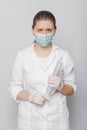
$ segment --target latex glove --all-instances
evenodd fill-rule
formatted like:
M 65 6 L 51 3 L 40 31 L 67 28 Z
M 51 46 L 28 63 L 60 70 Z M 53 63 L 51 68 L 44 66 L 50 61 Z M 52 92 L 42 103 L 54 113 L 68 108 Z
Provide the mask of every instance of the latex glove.
M 28 101 L 39 105 L 43 105 L 46 99 L 48 99 L 48 98 L 45 94 L 38 92 L 36 93 L 30 94 L 28 99 L 30 100 Z
M 52 75 L 48 77 L 48 85 L 58 90 L 60 87 L 61 80 L 60 77 L 59 77 L 55 75 Z
M 48 77 L 48 89 L 47 87 L 46 93 L 48 97 L 48 102 L 50 100 L 53 95 L 56 91 L 56 90 L 60 91 L 61 90 L 63 86 L 63 81 L 62 83 L 61 78 L 55 75 L 52 75 Z

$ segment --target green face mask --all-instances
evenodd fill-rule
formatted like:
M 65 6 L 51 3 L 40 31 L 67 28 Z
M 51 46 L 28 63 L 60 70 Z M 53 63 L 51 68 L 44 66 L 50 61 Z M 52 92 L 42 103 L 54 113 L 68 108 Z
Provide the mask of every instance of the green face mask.
M 35 33 L 35 39 L 38 44 L 43 47 L 45 47 L 49 45 L 50 44 L 51 44 L 54 34 L 53 33 L 47 34 L 39 34 Z

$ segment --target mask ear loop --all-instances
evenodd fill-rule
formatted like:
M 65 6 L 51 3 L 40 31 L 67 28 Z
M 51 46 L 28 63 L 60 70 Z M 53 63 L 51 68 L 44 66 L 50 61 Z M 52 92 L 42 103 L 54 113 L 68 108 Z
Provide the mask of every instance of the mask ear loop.
M 52 40 L 52 44 L 56 45 L 57 44 L 56 39 L 55 37 L 54 39 L 55 34 L 53 34 Z

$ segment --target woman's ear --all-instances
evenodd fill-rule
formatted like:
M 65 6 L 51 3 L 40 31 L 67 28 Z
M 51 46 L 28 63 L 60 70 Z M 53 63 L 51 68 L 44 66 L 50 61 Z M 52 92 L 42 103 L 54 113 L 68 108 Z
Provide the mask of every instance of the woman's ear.
M 34 29 L 32 27 L 32 33 L 34 36 L 35 32 L 34 34 Z
M 56 32 L 56 28 L 54 31 L 54 36 Z

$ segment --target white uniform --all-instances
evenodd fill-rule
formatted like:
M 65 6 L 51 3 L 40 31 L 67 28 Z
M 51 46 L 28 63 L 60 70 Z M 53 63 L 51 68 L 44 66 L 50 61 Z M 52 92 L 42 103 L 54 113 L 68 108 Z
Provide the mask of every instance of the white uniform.
M 19 92 L 19 91 L 24 89 L 30 91 L 28 92 L 34 93 L 38 91 L 44 93 L 46 92 L 48 85 L 48 76 L 52 74 L 56 65 L 57 61 L 61 59 L 62 56 L 63 70 L 63 79 L 65 84 L 71 84 L 75 92 L 76 90 L 75 79 L 73 69 L 73 63 L 71 58 L 68 52 L 63 50 L 55 45 L 52 45 L 52 50 L 50 54 L 50 55 L 45 58 L 39 58 L 34 51 L 34 43 L 33 45 L 26 49 L 18 53 L 13 69 L 12 74 L 12 78 L 10 84 L 9 91 L 11 95 L 12 98 L 16 100 L 16 97 Z M 30 103 L 27 101 L 19 101 L 18 121 L 18 130 L 70 130 L 69 125 L 69 113 L 66 102 L 66 96 L 63 95 L 57 91 L 55 93 L 49 102 L 47 101 L 41 106 L 31 103 Z

